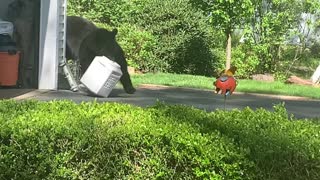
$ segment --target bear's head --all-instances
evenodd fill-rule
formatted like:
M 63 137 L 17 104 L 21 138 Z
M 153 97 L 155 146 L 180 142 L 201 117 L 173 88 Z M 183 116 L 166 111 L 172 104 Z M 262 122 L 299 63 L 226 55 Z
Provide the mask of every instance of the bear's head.
M 94 50 L 96 53 L 96 55 L 103 56 L 105 56 L 112 60 L 115 60 L 115 56 L 117 52 L 117 47 L 116 36 L 118 32 L 118 30 L 116 29 L 111 30 L 113 31 L 109 31 L 105 29 L 101 28 L 100 28 L 95 31 L 91 34 L 94 34 L 94 36 L 92 40 L 92 42 L 94 42 L 92 47 L 90 49 Z

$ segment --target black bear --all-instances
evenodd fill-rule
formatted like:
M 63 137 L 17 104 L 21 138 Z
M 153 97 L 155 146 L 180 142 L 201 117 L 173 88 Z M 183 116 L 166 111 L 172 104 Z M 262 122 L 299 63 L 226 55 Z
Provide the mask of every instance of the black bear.
M 101 28 L 96 27 L 93 23 L 81 17 L 73 16 L 68 16 L 67 19 L 66 49 L 66 58 L 74 60 L 80 62 L 81 74 L 85 72 L 93 60 L 95 56 L 105 56 L 111 60 L 117 62 L 120 66 L 123 74 L 120 80 L 126 93 L 132 94 L 135 92 L 135 88 L 133 87 L 127 67 L 127 63 L 125 58 L 124 51 L 116 41 L 117 29 L 111 31 Z

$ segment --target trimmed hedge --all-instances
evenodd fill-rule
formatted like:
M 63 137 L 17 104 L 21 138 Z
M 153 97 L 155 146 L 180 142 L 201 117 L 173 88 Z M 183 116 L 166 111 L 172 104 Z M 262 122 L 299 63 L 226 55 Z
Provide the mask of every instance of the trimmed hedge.
M 287 179 L 320 179 L 320 142 L 319 137 L 320 125 L 307 121 L 292 121 L 282 106 L 275 107 L 275 112 L 269 112 L 262 109 L 255 111 L 250 109 L 229 111 L 217 111 L 210 113 L 190 107 L 178 105 L 173 106 L 159 103 L 153 107 L 143 109 L 138 107 L 123 104 L 111 103 L 98 103 L 94 102 L 77 104 L 69 101 L 58 101 L 46 102 L 30 101 L 18 102 L 8 100 L 0 102 L 0 179 L 156 179 Z
M 217 131 L 231 139 L 236 146 L 244 149 L 247 153 L 247 159 L 254 163 L 256 173 L 254 179 L 320 179 L 320 129 L 319 120 L 297 120 L 289 117 L 284 105 L 280 105 L 274 106 L 274 112 L 270 112 L 264 109 L 259 109 L 255 111 L 249 108 L 243 110 L 223 111 L 219 111 L 200 116 L 198 110 L 191 109 L 187 107 L 175 106 L 166 106 L 162 105 L 157 107 L 158 113 L 165 114 L 176 121 L 182 123 L 186 122 L 199 128 L 202 134 L 206 134 Z

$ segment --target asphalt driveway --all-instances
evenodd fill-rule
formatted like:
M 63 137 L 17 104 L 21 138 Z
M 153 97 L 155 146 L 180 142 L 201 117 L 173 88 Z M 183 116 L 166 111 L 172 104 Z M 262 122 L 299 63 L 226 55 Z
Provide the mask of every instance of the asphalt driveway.
M 215 94 L 211 91 L 186 88 L 176 88 L 163 86 L 143 85 L 138 87 L 136 93 L 132 95 L 126 94 L 120 87 L 113 90 L 108 98 L 100 98 L 89 96 L 86 94 L 78 92 L 72 92 L 67 90 L 49 91 L 34 91 L 21 96 L 16 97 L 15 99 L 35 99 L 44 101 L 69 99 L 75 102 L 91 101 L 95 100 L 98 102 L 119 102 L 126 103 L 143 107 L 155 105 L 156 101 L 162 101 L 171 104 L 182 104 L 191 106 L 208 111 L 213 111 L 216 109 L 224 109 L 224 99 L 222 95 Z M 288 112 L 298 118 L 320 118 L 320 100 L 315 100 L 306 98 L 285 96 L 278 96 L 255 94 L 236 93 L 227 99 L 226 109 L 242 109 L 246 107 L 251 107 L 252 109 L 261 108 L 265 108 L 271 110 L 274 105 L 284 102 Z

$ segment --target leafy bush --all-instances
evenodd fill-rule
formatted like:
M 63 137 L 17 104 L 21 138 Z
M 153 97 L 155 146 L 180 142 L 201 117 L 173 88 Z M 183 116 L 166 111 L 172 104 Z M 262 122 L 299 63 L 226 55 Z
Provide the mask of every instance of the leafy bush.
M 147 72 L 154 71 L 180 73 L 211 76 L 225 68 L 225 33 L 208 22 L 209 11 L 202 12 L 189 4 L 191 2 L 184 0 L 119 0 L 115 1 L 93 0 L 68 0 L 68 14 L 86 17 L 92 21 L 114 27 L 121 27 L 126 34 L 121 38 L 121 43 L 126 50 L 130 65 Z M 269 1 L 263 3 L 258 1 L 254 3 L 255 15 L 250 22 L 240 22 L 241 31 L 237 28 L 232 36 L 233 52 L 232 63 L 238 65 L 238 77 L 245 78 L 254 73 L 273 73 L 277 80 L 285 80 L 291 73 L 304 77 L 310 77 L 310 73 L 295 71 L 294 65 L 300 68 L 301 64 L 309 64 L 313 67 L 318 65 L 319 59 L 319 44 L 312 31 L 315 22 L 310 20 L 318 3 L 303 3 L 294 0 L 290 3 Z M 309 20 L 303 18 L 306 22 L 311 34 L 299 32 L 301 17 L 301 12 L 311 15 Z M 299 36 L 301 45 L 291 46 L 289 42 Z M 240 39 L 244 40 L 241 48 L 236 47 Z M 272 7 L 266 10 L 265 5 Z M 220 53 L 224 52 L 222 59 Z
M 122 35 L 119 38 L 120 43 L 123 47 L 127 55 L 128 60 L 131 65 L 145 72 L 155 71 L 166 72 L 182 73 L 211 76 L 215 68 L 214 63 L 216 59 L 211 50 L 213 39 L 211 29 L 206 22 L 206 18 L 190 6 L 187 1 L 179 0 L 170 0 L 160 1 L 156 0 L 148 1 L 143 0 L 131 1 L 120 0 L 122 1 L 108 2 L 99 0 L 93 1 L 84 0 L 82 1 L 69 1 L 68 15 L 74 15 L 83 16 L 103 26 L 112 27 L 118 27 Z
M 256 70 L 259 65 L 259 58 L 253 53 L 249 53 L 251 52 L 246 50 L 241 46 L 239 46 L 233 49 L 232 60 L 232 64 L 237 67 L 236 76 L 240 78 L 249 78 L 250 76 L 251 75 L 256 72 Z
M 99 104 L 95 102 L 77 104 L 67 101 L 38 102 L 34 101 L 15 102 L 11 101 L 0 101 L 0 179 L 151 179 L 155 178 L 164 179 L 292 179 L 319 179 L 320 149 L 319 133 L 320 125 L 306 121 L 291 121 L 283 107 L 276 107 L 274 114 L 262 109 L 255 111 L 250 110 L 218 111 L 211 113 L 180 105 L 170 106 L 160 103 L 153 107 L 144 109 L 128 105 L 112 103 L 105 103 Z
M 172 178 L 176 179 L 183 178 L 193 179 L 209 177 L 216 178 L 240 179 L 250 177 L 252 163 L 245 159 L 245 152 L 233 145 L 233 140 L 216 131 L 206 135 L 200 133 L 198 128 L 185 123 L 181 123 L 160 114 L 153 109 L 143 109 L 127 105 L 111 104 L 84 103 L 79 105 L 66 101 L 45 103 L 37 102 L 22 102 L 2 101 L 1 105 L 0 132 L 0 179 L 102 179 L 106 178 L 119 179 L 134 179 L 161 178 L 165 179 Z M 197 112 L 201 115 L 205 117 L 204 112 Z M 12 106 L 16 110 L 9 110 Z
M 125 2 L 127 1 L 125 0 L 110 1 L 98 0 L 68 0 L 68 12 L 67 10 L 68 15 L 70 15 L 81 16 L 89 19 L 95 22 L 106 23 L 111 25 L 115 25 L 118 24 L 124 20 L 126 16 L 126 13 L 129 7 L 129 4 Z
M 154 53 L 154 47 L 156 47 L 157 41 L 156 37 L 155 37 L 149 32 L 138 27 L 134 25 L 128 24 L 124 24 L 117 28 L 119 31 L 117 38 L 117 40 L 123 49 L 125 53 L 129 66 L 136 67 L 134 68 L 142 70 L 145 72 L 153 72 L 157 70 L 161 67 L 161 64 L 157 58 Z M 98 23 L 97 25 L 100 27 L 111 30 L 113 27 L 103 24 Z
M 158 42 L 154 48 L 154 53 L 163 63 L 160 70 L 164 72 L 185 73 L 199 75 L 212 75 L 215 68 L 213 64 L 217 60 L 210 50 L 214 40 L 212 36 L 211 27 L 206 22 L 206 17 L 199 12 L 196 11 L 187 1 L 181 0 L 166 0 L 162 1 L 152 0 L 147 2 L 143 8 L 138 9 L 133 15 L 128 15 L 131 17 L 130 22 L 150 31 L 153 35 L 157 37 Z
M 320 143 L 319 138 L 319 130 L 320 126 L 316 126 L 312 123 L 299 121 L 295 122 L 290 121 L 284 108 L 277 106 L 275 109 L 276 113 L 271 113 L 261 109 L 255 112 L 249 109 L 247 109 L 241 112 L 236 111 L 226 116 L 222 112 L 214 114 L 212 118 L 217 120 L 215 124 L 220 131 L 230 137 L 235 139 L 240 144 L 250 149 L 250 154 L 249 159 L 253 160 L 259 169 L 262 179 L 288 179 L 319 179 L 320 175 L 319 170 L 320 156 L 319 147 Z
M 193 126 L 198 128 L 203 135 L 217 130 L 222 134 L 232 139 L 235 144 L 242 149 L 247 152 L 247 158 L 253 162 L 257 172 L 254 179 L 320 179 L 320 153 L 319 149 L 320 145 L 320 125 L 311 121 L 298 121 L 288 116 L 284 106 L 278 105 L 273 108 L 275 112 L 271 112 L 261 109 L 254 111 L 248 108 L 241 111 L 235 110 L 228 112 L 219 110 L 209 114 L 204 118 L 199 118 L 198 112 L 187 107 L 175 106 L 159 106 L 155 107 L 159 112 L 172 118 L 177 122 L 184 123 L 189 123 Z
M 231 65 L 237 67 L 236 74 L 235 72 L 235 77 L 241 79 L 249 78 L 250 76 L 256 72 L 256 69 L 259 64 L 259 60 L 257 56 L 253 53 L 250 53 L 250 51 L 244 50 L 244 48 L 240 46 L 236 47 L 232 50 L 232 61 Z M 217 57 L 217 61 L 214 64 L 215 68 L 214 75 L 215 77 L 219 77 L 221 72 L 225 70 L 226 58 L 226 54 L 225 49 L 219 48 L 215 48 L 213 51 L 216 57 Z

